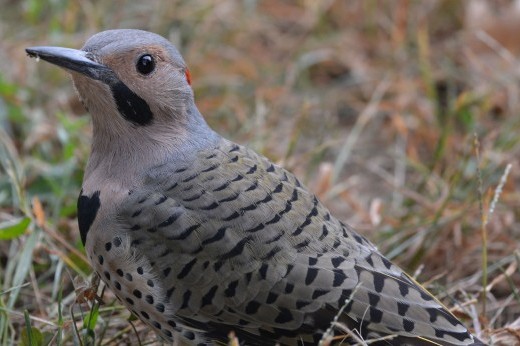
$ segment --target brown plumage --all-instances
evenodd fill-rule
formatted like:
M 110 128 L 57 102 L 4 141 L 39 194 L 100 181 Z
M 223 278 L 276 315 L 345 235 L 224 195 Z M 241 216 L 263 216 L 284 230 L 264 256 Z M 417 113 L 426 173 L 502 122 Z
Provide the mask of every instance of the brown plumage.
M 159 35 L 137 30 L 114 30 L 100 33 L 89 39 L 81 51 L 50 47 L 30 47 L 27 52 L 69 70 L 81 99 L 92 115 L 94 129 L 92 150 L 78 204 L 78 215 L 82 239 L 92 265 L 97 273 L 132 312 L 167 340 L 190 344 L 205 344 L 225 340 L 232 329 L 247 345 L 266 345 L 278 342 L 284 345 L 315 345 L 343 305 L 345 309 L 338 319 L 364 338 L 396 334 L 387 344 L 458 345 L 483 345 L 429 293 L 379 253 L 375 246 L 336 218 L 292 174 L 252 151 L 222 138 L 207 126 L 195 105 L 187 68 L 176 48 Z

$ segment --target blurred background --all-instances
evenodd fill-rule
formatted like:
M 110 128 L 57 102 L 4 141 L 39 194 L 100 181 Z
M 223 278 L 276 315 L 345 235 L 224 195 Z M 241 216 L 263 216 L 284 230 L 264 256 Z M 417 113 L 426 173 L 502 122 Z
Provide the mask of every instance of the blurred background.
M 76 97 L 69 77 L 62 69 L 27 58 L 23 48 L 36 45 L 54 45 L 78 48 L 94 33 L 111 28 L 139 28 L 159 33 L 176 44 L 190 67 L 197 105 L 209 124 L 222 135 L 250 147 L 294 172 L 332 211 L 377 244 L 381 251 L 416 277 L 470 327 L 495 345 L 520 344 L 520 250 L 520 1 L 387 0 L 321 1 L 240 0 L 135 1 L 0 0 L 0 249 L 0 345 L 34 342 L 41 344 L 86 344 L 107 345 L 160 343 L 116 301 L 110 291 L 103 292 L 103 306 L 96 303 L 89 281 L 90 270 L 83 254 L 76 218 L 76 202 L 89 150 L 91 132 L 90 119 Z

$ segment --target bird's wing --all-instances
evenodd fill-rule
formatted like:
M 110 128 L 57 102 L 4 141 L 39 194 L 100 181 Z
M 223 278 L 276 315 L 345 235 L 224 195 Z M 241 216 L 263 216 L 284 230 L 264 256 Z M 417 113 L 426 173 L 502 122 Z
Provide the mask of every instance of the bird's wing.
M 407 335 L 456 344 L 470 344 L 472 339 L 466 328 L 426 291 L 380 254 L 374 246 L 348 226 L 335 219 L 316 197 L 305 189 L 293 175 L 244 147 L 223 140 L 217 148 L 198 153 L 198 160 L 185 165 L 177 163 L 174 169 L 167 165 L 157 168 L 152 174 L 146 187 L 131 192 L 118 214 L 121 226 L 126 227 L 136 256 L 146 257 L 162 285 L 163 293 L 158 299 L 162 299 L 168 313 L 196 326 L 225 324 L 265 337 L 286 340 L 307 334 L 312 344 L 329 325 L 339 308 L 345 305 L 344 313 L 353 329 Z

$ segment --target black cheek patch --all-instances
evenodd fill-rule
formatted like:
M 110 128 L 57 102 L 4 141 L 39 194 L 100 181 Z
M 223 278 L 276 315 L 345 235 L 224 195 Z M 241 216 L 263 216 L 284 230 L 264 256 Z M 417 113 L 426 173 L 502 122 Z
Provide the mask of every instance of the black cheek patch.
M 78 221 L 81 239 L 84 246 L 86 241 L 87 234 L 93 222 L 100 207 L 100 191 L 95 192 L 89 197 L 83 194 L 83 190 L 82 190 L 78 199 L 77 207 L 78 211 Z
M 120 81 L 109 85 L 112 93 L 117 105 L 118 110 L 123 117 L 134 124 L 140 126 L 150 125 L 153 119 L 153 115 L 146 101 L 141 98 Z

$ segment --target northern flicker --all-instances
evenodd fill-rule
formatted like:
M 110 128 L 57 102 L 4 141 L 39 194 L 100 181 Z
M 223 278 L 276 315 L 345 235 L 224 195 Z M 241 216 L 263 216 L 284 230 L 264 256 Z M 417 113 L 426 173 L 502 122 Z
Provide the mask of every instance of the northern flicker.
M 189 71 L 178 50 L 162 36 L 139 30 L 110 30 L 96 34 L 79 50 L 56 47 L 33 47 L 26 50 L 28 54 L 64 68 L 70 73 L 79 96 L 92 117 L 93 129 L 92 148 L 78 202 L 79 231 L 92 267 L 127 308 L 165 339 L 179 344 L 206 345 L 226 341 L 231 330 L 247 345 L 316 345 L 342 307 L 337 321 L 345 324 L 361 338 L 396 335 L 384 345 L 483 345 L 443 305 L 399 268 L 388 260 L 367 240 L 348 225 L 335 218 L 319 200 L 289 172 L 249 149 L 221 137 L 208 126 L 195 105 Z

